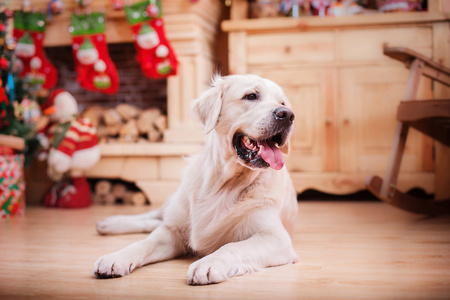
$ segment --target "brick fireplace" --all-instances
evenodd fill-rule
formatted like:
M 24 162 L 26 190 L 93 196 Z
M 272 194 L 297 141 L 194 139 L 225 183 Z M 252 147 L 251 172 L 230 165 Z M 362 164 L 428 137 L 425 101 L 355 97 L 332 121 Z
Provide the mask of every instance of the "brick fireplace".
M 117 93 L 112 95 L 103 94 L 98 92 L 90 92 L 80 87 L 77 81 L 73 56 L 71 46 L 48 47 L 45 52 L 57 70 L 59 76 L 56 88 L 60 88 L 66 90 L 72 94 L 77 100 L 80 111 L 84 111 L 88 106 L 98 105 L 104 107 L 114 107 L 122 103 L 128 103 L 142 108 L 151 107 L 156 107 L 162 110 L 163 113 L 167 114 L 167 79 L 149 79 L 143 76 L 138 63 L 134 58 L 136 52 L 132 43 L 118 43 L 108 45 L 109 54 L 118 72 L 120 80 L 120 86 Z

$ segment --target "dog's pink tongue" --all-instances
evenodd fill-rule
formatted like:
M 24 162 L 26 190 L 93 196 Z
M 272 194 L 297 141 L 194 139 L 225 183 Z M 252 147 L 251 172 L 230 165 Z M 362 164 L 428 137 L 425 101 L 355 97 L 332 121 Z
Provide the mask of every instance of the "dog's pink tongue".
M 258 146 L 260 147 L 261 151 L 261 156 L 270 166 L 272 168 L 276 170 L 280 170 L 284 165 L 284 158 L 279 148 L 276 147 L 273 143 L 265 141 L 259 142 L 258 140 Z

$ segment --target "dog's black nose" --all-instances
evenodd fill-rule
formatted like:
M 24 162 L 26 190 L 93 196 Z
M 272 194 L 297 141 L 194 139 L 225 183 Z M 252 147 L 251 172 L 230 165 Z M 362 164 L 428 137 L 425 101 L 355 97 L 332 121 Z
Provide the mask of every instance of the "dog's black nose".
M 285 107 L 280 107 L 276 109 L 275 110 L 273 113 L 276 120 L 281 121 L 285 121 L 290 120 L 288 121 L 293 122 L 295 118 L 293 111 Z

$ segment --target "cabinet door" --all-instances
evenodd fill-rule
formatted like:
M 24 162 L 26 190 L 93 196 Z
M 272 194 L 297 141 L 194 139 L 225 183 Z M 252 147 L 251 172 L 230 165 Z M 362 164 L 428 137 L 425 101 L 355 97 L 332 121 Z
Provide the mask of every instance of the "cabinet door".
M 337 171 L 337 141 L 335 115 L 334 74 L 333 70 L 329 69 L 270 70 L 264 70 L 251 68 L 250 72 L 257 74 L 272 80 L 281 86 L 292 104 L 295 115 L 294 128 L 293 135 L 291 139 L 291 152 L 286 162 L 287 166 L 290 171 Z
M 346 172 L 374 172 L 382 175 L 386 168 L 396 124 L 396 116 L 397 106 L 403 97 L 409 72 L 403 65 L 383 65 L 381 66 L 351 67 L 341 69 L 339 73 L 339 83 L 341 92 L 339 102 L 341 112 L 339 125 L 341 134 L 339 144 L 339 170 Z M 401 171 L 405 172 L 424 171 L 432 169 L 432 144 L 430 140 L 412 128 L 409 132 L 406 148 L 403 157 Z M 418 93 L 418 98 L 432 98 L 431 81 L 423 77 Z

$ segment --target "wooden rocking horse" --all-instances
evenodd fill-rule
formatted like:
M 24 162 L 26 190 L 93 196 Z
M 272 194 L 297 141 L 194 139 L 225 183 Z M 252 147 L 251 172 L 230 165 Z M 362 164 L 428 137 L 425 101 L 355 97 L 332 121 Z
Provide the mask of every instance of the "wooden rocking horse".
M 450 99 L 420 100 L 415 100 L 419 81 L 422 75 L 444 84 L 450 87 L 450 69 L 439 64 L 408 48 L 396 47 L 388 47 L 384 49 L 384 54 L 405 64 L 410 70 L 404 97 L 398 107 L 397 114 L 397 125 L 384 180 L 377 176 L 369 176 L 366 180 L 366 186 L 375 196 L 385 202 L 410 212 L 427 215 L 444 214 L 450 213 L 450 199 L 428 200 L 415 197 L 397 190 L 396 185 L 409 127 L 412 127 L 440 142 L 448 147 L 450 146 Z

